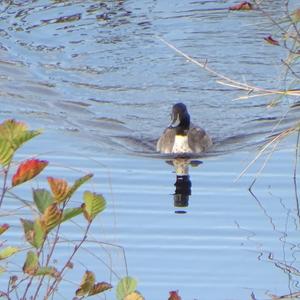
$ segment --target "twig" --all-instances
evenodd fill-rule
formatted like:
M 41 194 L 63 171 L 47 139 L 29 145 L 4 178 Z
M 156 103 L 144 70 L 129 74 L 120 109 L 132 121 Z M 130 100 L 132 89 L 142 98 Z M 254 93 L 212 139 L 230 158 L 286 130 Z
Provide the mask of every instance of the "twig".
M 239 175 L 235 181 L 238 181 L 248 170 L 257 160 L 271 145 L 286 136 L 287 136 L 295 131 L 296 130 L 294 127 L 283 131 L 277 135 L 269 142 L 264 146 L 250 163 L 244 169 Z
M 280 140 L 277 140 L 279 141 L 275 141 L 277 142 L 273 144 L 273 147 L 271 151 L 268 155 L 264 162 L 263 163 L 259 170 L 256 174 L 254 179 L 250 185 L 249 188 L 249 190 L 250 192 L 257 179 L 266 166 L 267 164 L 267 163 L 273 154 L 276 148 L 280 142 Z
M 6 300 L 11 300 L 11 299 L 8 294 L 3 291 L 0 290 L 0 297 L 4 297 L 4 296 L 8 299 Z
M 87 238 L 87 235 L 89 230 L 92 223 L 93 222 L 89 222 L 84 234 L 84 236 L 80 242 L 74 248 L 73 252 L 61 270 L 56 276 L 56 278 L 51 285 L 46 294 L 45 299 L 48 299 L 49 297 L 54 291 L 57 285 L 58 285 L 62 278 L 62 275 L 65 270 L 70 264 L 72 260 L 75 255 Z
M 7 167 L 3 169 L 4 173 L 4 175 L 2 189 L 0 200 L 0 207 L 1 207 L 4 197 L 8 189 L 6 185 L 7 183 L 8 175 L 10 164 L 10 162 Z
M 55 236 L 53 241 L 52 246 L 47 256 L 46 264 L 44 265 L 47 267 L 49 265 L 51 258 L 53 254 L 58 241 L 59 241 L 59 233 L 61 225 L 61 223 L 59 223 L 57 228 L 56 231 Z M 46 275 L 42 275 L 37 288 L 33 299 L 37 299 L 38 294 L 41 287 L 44 279 Z M 45 241 L 45 239 L 38 253 L 38 257 L 40 257 L 40 252 L 41 254 Z M 66 205 L 67 201 L 66 200 L 63 204 L 62 211 L 63 211 Z
M 240 82 L 229 77 L 223 74 L 216 71 L 208 66 L 207 59 L 203 64 L 180 50 L 172 44 L 161 37 L 157 36 L 158 39 L 166 45 L 177 53 L 185 58 L 189 61 L 210 73 L 218 78 L 219 78 L 218 83 L 242 90 L 247 91 L 250 93 L 257 92 L 261 92 L 260 96 L 276 94 L 296 96 L 300 96 L 300 90 L 287 90 L 282 91 L 282 90 L 267 89 Z

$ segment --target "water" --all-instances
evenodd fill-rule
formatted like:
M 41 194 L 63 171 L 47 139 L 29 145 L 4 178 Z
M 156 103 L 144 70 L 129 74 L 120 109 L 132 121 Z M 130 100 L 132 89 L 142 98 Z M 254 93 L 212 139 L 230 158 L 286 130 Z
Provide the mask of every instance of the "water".
M 298 290 L 297 275 L 288 273 L 288 264 L 298 269 L 298 218 L 292 177 L 295 139 L 291 138 L 269 164 L 255 186 L 254 196 L 246 190 L 263 161 L 259 161 L 240 181 L 234 182 L 238 175 L 252 158 L 257 145 L 273 133 L 273 128 L 286 112 L 294 99 L 286 98 L 275 108 L 267 109 L 265 104 L 275 98 L 253 98 L 242 101 L 231 101 L 245 93 L 217 83 L 215 77 L 179 56 L 156 37 L 162 37 L 189 55 L 201 61 L 207 60 L 211 68 L 236 80 L 268 88 L 280 88 L 284 86 L 284 72 L 279 62 L 285 55 L 280 48 L 266 45 L 262 39 L 274 31 L 260 12 L 228 12 L 229 3 L 222 1 L 144 1 L 13 1 L 2 1 L 1 27 L 0 72 L 1 79 L 0 112 L 1 119 L 14 118 L 27 122 L 33 128 L 44 128 L 44 134 L 24 148 L 16 158 L 21 159 L 36 154 L 52 163 L 37 182 L 18 188 L 17 192 L 29 201 L 28 187 L 46 186 L 45 176 L 63 177 L 71 182 L 86 172 L 93 172 L 96 176 L 87 188 L 103 193 L 109 203 L 107 209 L 94 225 L 88 243 L 75 260 L 75 272 L 69 271 L 63 286 L 68 295 L 59 292 L 60 299 L 71 299 L 86 268 L 95 271 L 97 280 L 117 282 L 117 278 L 126 275 L 126 262 L 130 275 L 139 279 L 139 289 L 147 299 L 166 299 L 170 290 L 178 290 L 183 299 L 246 299 L 254 292 L 257 299 L 266 299 L 271 294 L 284 295 Z M 191 194 L 187 208 L 173 207 L 176 176 L 172 167 L 154 152 L 155 141 L 169 122 L 169 115 L 172 104 L 179 101 L 185 102 L 189 109 L 194 123 L 202 125 L 213 138 L 215 145 L 198 167 L 190 167 Z M 75 224 L 65 225 L 63 237 L 67 240 L 61 243 L 55 256 L 59 263 L 67 256 L 79 233 L 83 231 L 84 219 L 78 218 Z M 6 222 L 14 224 L 11 234 L 12 243 L 16 245 L 21 237 L 19 220 L 7 217 Z M 280 124 L 274 132 L 287 128 L 297 119 L 297 110 L 293 110 Z M 281 17 L 281 1 L 265 2 L 264 6 L 276 16 Z M 21 204 L 14 200 L 5 202 L 5 210 L 19 208 Z M 80 205 L 82 190 L 73 200 L 74 205 Z M 15 261 L 22 268 L 23 258 L 21 254 Z M 107 299 L 114 299 L 114 293 L 107 293 Z M 24 213 L 31 217 L 31 212 L 24 208 Z

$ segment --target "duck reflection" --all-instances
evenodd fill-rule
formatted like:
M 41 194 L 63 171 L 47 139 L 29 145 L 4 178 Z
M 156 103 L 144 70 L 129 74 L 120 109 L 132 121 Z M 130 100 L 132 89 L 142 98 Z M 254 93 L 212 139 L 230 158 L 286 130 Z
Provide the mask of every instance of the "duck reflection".
M 175 155 L 174 159 L 167 161 L 170 164 L 174 166 L 176 176 L 174 200 L 174 206 L 178 208 L 177 213 L 185 213 L 184 208 L 188 207 L 189 197 L 191 194 L 191 188 L 192 184 L 189 175 L 189 165 L 198 166 L 201 162 L 199 161 L 191 160 L 191 157 L 199 156 L 199 154 L 204 152 L 213 145 L 212 140 L 203 128 L 196 126 L 190 121 L 190 117 L 186 105 L 182 103 L 177 103 L 172 107 L 171 118 L 171 124 L 166 128 L 161 136 L 158 140 L 156 146 L 156 150 L 162 154 L 171 155 Z
M 189 172 L 189 166 L 198 167 L 202 162 L 197 160 L 193 160 L 186 158 L 175 158 L 172 160 L 167 161 L 167 163 L 173 166 L 175 170 L 176 176 L 176 181 L 174 185 L 175 187 L 175 193 L 173 194 L 175 213 L 186 213 L 186 209 L 189 204 L 189 198 L 191 195 L 191 191 L 192 183 L 190 179 Z

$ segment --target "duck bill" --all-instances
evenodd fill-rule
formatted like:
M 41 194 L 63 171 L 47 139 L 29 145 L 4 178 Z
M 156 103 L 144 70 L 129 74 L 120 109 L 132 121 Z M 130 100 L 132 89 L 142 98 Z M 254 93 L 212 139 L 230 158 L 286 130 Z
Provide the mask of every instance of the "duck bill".
M 179 114 L 172 114 L 172 119 L 170 124 L 169 127 L 172 128 L 179 126 L 180 122 Z

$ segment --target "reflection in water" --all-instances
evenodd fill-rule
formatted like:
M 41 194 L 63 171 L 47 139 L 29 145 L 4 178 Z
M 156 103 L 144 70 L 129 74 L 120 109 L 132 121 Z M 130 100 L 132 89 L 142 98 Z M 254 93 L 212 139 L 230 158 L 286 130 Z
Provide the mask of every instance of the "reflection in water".
M 293 186 L 295 194 L 295 199 L 290 198 L 289 200 L 285 199 L 290 197 L 276 197 L 270 189 L 269 194 L 272 198 L 272 205 L 269 205 L 267 196 L 259 196 L 250 189 L 249 192 L 258 205 L 266 219 L 271 226 L 275 239 L 279 241 L 281 247 L 268 246 L 270 247 L 265 246 L 266 240 L 259 246 L 260 252 L 257 259 L 262 261 L 266 260 L 272 263 L 276 269 L 280 270 L 286 276 L 287 288 L 288 294 L 278 296 L 270 293 L 272 299 L 300 299 L 299 284 L 300 266 L 298 261 L 299 245 L 297 236 L 299 232 L 299 206 L 297 188 L 297 178 L 294 177 Z M 278 205 L 281 212 L 278 218 L 279 213 L 274 214 L 273 208 Z M 253 236 L 258 236 L 255 232 Z M 282 250 L 278 252 L 279 247 Z M 296 241 L 294 238 L 296 235 Z
M 182 208 L 187 207 L 188 207 L 189 197 L 191 194 L 191 186 L 192 186 L 189 175 L 177 175 L 176 178 L 175 187 L 176 187 L 174 195 L 174 207 Z M 176 211 L 176 213 L 186 212 L 184 211 Z
M 181 158 L 177 157 L 172 160 L 167 161 L 167 163 L 173 166 L 175 170 L 176 176 L 176 181 L 174 185 L 175 186 L 174 201 L 174 207 L 179 209 L 174 212 L 177 213 L 186 213 L 185 207 L 186 209 L 189 204 L 189 196 L 191 195 L 191 191 L 192 183 L 190 179 L 189 172 L 189 167 L 190 165 L 194 167 L 198 166 L 203 162 L 196 160 L 192 160 L 188 158 Z

